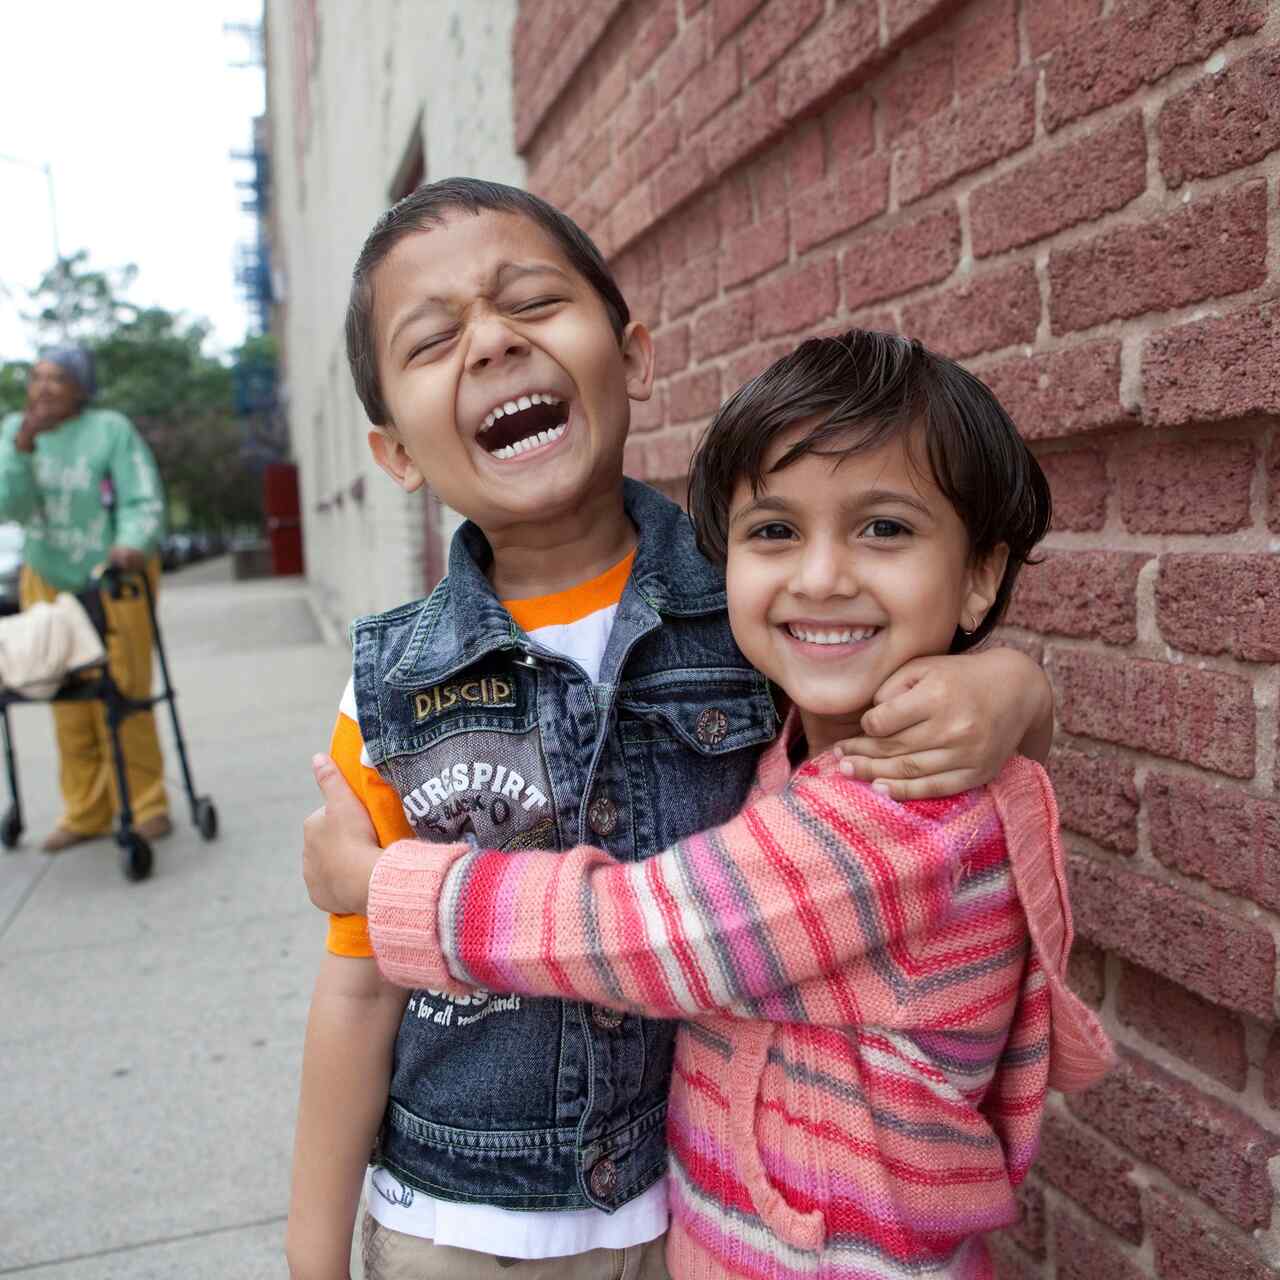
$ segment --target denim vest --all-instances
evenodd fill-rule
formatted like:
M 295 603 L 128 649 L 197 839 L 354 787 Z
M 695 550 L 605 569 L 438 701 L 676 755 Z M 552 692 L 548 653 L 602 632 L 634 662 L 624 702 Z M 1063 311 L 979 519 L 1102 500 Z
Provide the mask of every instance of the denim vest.
M 776 718 L 766 681 L 741 657 L 728 628 L 723 577 L 697 552 L 691 526 L 680 509 L 652 489 L 627 480 L 623 500 L 640 537 L 632 574 L 622 596 L 596 685 L 575 663 L 532 642 L 501 606 L 484 573 L 492 557 L 482 533 L 468 522 L 453 537 L 447 576 L 426 600 L 353 624 L 354 682 L 361 731 L 371 763 L 396 791 L 419 838 L 448 842 L 473 835 L 483 848 L 566 848 L 587 841 L 628 862 L 651 856 L 684 836 L 734 816 L 747 794 L 759 750 L 775 734 Z M 676 1026 L 577 1002 L 479 993 L 463 1000 L 421 989 L 412 993 L 397 1039 L 388 1105 L 375 1158 L 406 1183 L 441 1198 L 518 1209 L 615 1209 L 651 1186 L 665 1169 L 664 1119 Z

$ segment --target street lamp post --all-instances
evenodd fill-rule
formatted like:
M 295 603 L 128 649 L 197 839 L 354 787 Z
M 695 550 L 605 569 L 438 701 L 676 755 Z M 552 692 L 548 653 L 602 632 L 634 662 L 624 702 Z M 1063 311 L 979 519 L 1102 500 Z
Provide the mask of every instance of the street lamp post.
M 0 153 L 0 160 L 45 174 L 49 206 L 50 221 L 56 268 L 61 272 L 62 260 L 58 230 L 57 213 L 51 164 L 47 162 L 35 162 L 5 153 Z M 57 306 L 59 322 L 63 338 L 67 337 L 67 327 L 60 296 Z

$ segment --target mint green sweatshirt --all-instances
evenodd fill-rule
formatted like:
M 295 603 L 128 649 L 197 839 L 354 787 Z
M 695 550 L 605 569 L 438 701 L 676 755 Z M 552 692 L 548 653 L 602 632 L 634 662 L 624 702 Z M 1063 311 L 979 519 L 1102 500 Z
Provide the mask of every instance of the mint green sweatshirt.
M 126 417 L 113 410 L 89 408 L 36 438 L 32 453 L 21 453 L 13 446 L 23 415 L 11 413 L 0 424 L 0 519 L 20 522 L 26 530 L 25 563 L 56 588 L 75 591 L 84 589 L 94 568 L 105 560 L 110 547 L 121 544 L 149 554 L 155 551 L 163 531 L 164 499 L 157 468 L 149 447 Z

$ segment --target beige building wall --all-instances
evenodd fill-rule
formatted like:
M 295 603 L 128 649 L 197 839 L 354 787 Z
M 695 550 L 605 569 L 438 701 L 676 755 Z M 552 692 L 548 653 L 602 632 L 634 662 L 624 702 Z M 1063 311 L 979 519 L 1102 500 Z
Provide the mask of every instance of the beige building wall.
M 389 608 L 423 594 L 428 524 L 446 540 L 455 521 L 447 510 L 430 510 L 422 494 L 406 496 L 371 462 L 365 441 L 368 425 L 346 369 L 342 330 L 351 267 L 370 227 L 420 165 L 426 180 L 463 173 L 522 185 L 525 169 L 514 148 L 511 90 L 511 46 L 516 0 L 266 0 L 268 103 L 274 178 L 273 251 L 282 293 L 284 385 L 295 459 L 299 465 L 307 574 L 323 615 L 340 630 L 361 613 Z

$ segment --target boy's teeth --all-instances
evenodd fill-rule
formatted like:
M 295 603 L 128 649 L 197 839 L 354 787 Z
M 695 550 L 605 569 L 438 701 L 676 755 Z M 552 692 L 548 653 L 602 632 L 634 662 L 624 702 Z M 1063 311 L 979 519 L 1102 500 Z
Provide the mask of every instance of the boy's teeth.
M 539 432 L 529 437 L 494 451 L 493 456 L 498 459 L 505 460 L 515 457 L 522 453 L 557 440 L 564 432 L 566 428 L 564 423 L 553 429 Z
M 524 410 L 530 408 L 533 402 L 530 396 L 520 396 L 516 403 L 519 410 Z
M 536 404 L 546 404 L 553 405 L 563 403 L 560 399 L 549 394 L 541 393 L 532 393 L 521 396 L 516 401 L 508 401 L 493 408 L 486 416 L 483 421 L 481 430 L 487 430 L 499 419 L 509 414 L 525 410 Z
M 798 626 L 794 624 L 788 624 L 788 631 L 793 637 L 808 643 L 831 645 L 850 643 L 868 639 L 875 633 L 876 628 L 872 627 L 817 630 Z

